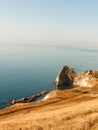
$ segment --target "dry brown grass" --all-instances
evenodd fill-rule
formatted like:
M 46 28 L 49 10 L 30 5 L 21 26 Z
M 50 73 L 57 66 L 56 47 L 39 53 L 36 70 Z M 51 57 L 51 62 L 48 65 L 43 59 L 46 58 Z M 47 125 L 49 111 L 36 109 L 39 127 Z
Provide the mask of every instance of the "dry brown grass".
M 98 94 L 92 93 L 94 92 L 89 89 L 85 90 L 88 92 L 83 92 L 84 90 L 84 88 L 79 88 L 81 89 L 67 90 L 60 90 L 54 91 L 49 95 L 51 95 L 51 99 L 44 100 L 37 103 L 21 104 L 15 105 L 4 110 L 0 111 L 0 130 L 98 130 Z

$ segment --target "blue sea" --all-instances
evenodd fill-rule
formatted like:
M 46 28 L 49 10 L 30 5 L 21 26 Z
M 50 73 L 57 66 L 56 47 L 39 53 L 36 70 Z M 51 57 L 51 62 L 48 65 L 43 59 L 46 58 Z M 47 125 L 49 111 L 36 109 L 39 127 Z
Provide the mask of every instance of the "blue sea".
M 32 45 L 28 44 L 24 45 L 20 44 L 1 44 L 0 47 L 0 103 L 3 101 L 14 99 L 22 98 L 23 97 L 30 96 L 44 90 L 51 90 L 55 89 L 53 82 L 54 81 L 61 66 L 66 65 L 67 65 L 72 68 L 77 72 L 81 72 L 87 69 L 98 69 L 98 50 L 96 49 L 81 48 L 66 46 L 58 46 Z M 6 106 L 0 104 L 0 109 L 5 107 Z

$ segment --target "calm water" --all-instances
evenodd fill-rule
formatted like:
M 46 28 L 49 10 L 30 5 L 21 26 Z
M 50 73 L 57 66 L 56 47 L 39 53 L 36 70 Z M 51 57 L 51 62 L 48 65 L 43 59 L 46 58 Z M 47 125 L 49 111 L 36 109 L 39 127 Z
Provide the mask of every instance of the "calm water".
M 5 100 L 15 99 L 35 94 L 43 90 L 45 90 L 49 89 L 49 90 L 54 89 L 53 85 L 53 82 L 56 76 L 58 71 L 62 65 L 67 65 L 75 69 L 75 71 L 80 72 L 86 69 L 98 69 L 98 61 L 97 56 L 98 58 L 98 52 L 97 50 L 89 49 L 84 49 L 65 47 L 47 47 L 43 46 L 43 47 L 38 46 L 22 45 L 0 45 L 0 102 L 4 101 Z M 0 106 L 0 108 L 1 108 L 5 106 Z

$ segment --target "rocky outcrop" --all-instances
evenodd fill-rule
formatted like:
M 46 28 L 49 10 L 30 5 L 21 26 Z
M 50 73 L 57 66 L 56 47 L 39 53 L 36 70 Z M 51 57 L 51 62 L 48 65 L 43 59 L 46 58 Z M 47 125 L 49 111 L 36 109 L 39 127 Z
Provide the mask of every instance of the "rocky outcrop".
M 48 90 L 44 91 L 43 91 L 39 93 L 28 97 L 24 97 L 20 99 L 15 100 L 17 99 L 13 99 L 10 101 L 4 101 L 0 103 L 2 106 L 4 104 L 9 105 L 19 103 L 27 103 L 33 101 L 38 98 L 48 93 Z
M 11 102 L 11 104 L 20 103 L 27 103 L 33 101 L 39 97 L 41 97 L 43 95 L 48 93 L 48 90 L 44 91 L 43 91 L 35 95 L 28 97 L 22 98 L 17 100 L 13 99 Z
M 83 87 L 93 87 L 98 85 L 98 71 L 96 70 L 88 70 L 84 71 L 84 72 L 77 75 L 74 79 L 73 85 Z
M 67 66 L 63 66 L 63 68 L 62 66 L 57 76 L 55 81 L 54 81 L 56 86 L 58 86 L 58 87 L 66 84 L 69 85 L 73 84 L 74 75 L 75 77 L 76 73 L 72 70 L 74 69 L 72 69 Z
M 62 66 L 54 82 L 57 88 L 60 88 L 65 85 L 66 88 L 66 85 L 72 85 L 82 87 L 92 87 L 98 85 L 98 70 L 87 70 L 81 73 L 79 73 L 79 74 L 74 71 L 72 70 L 74 69 L 72 69 L 67 66 L 63 66 L 63 68 Z

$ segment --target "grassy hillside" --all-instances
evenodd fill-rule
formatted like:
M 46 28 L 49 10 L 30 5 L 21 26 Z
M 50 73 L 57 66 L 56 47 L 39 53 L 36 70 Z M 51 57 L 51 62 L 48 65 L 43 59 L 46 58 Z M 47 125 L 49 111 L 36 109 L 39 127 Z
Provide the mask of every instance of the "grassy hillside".
M 39 102 L 35 103 L 17 104 L 0 111 L 0 130 L 98 130 L 98 92 L 97 88 L 92 88 L 94 89 L 88 88 L 84 90 L 84 88 L 80 89 L 64 90 L 56 90 L 50 93 L 48 98 Z

